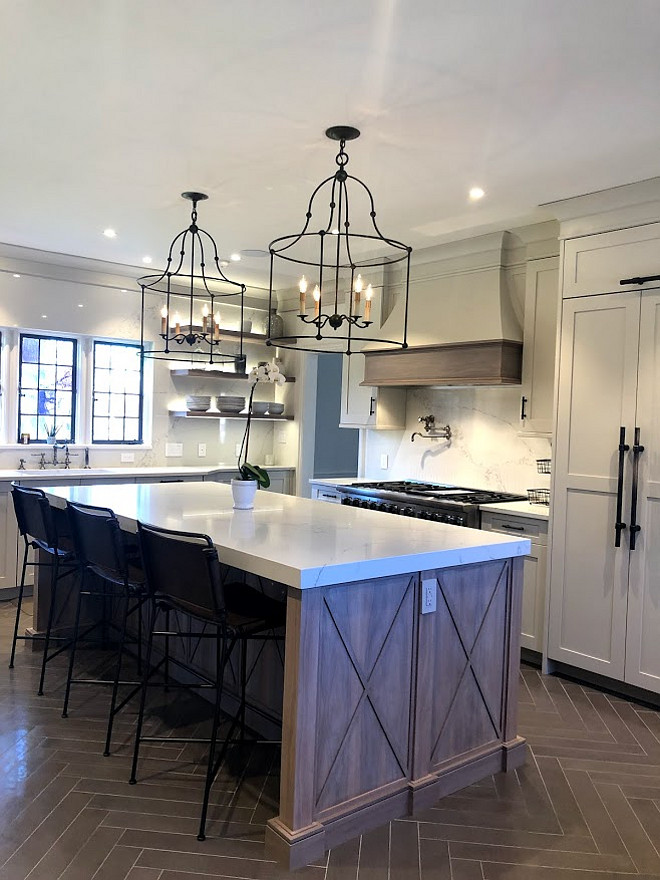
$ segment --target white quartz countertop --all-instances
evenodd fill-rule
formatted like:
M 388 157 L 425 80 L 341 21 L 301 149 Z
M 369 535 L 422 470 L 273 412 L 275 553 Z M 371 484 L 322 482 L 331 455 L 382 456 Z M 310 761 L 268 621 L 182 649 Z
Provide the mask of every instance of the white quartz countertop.
M 526 501 L 514 501 L 512 502 L 507 502 L 479 505 L 481 511 L 486 512 L 506 514 L 537 519 L 548 520 L 549 516 L 549 506 L 545 505 L 531 504 Z
M 61 486 L 45 487 L 45 491 L 54 498 L 110 507 L 128 529 L 138 520 L 173 529 L 208 534 L 218 549 L 222 562 L 300 589 L 436 568 L 442 568 L 526 555 L 531 549 L 529 540 L 509 537 L 501 534 L 394 516 L 385 513 L 323 503 L 302 498 L 257 491 L 254 510 L 234 511 L 230 486 L 212 482 L 195 483 Z
M 53 481 L 72 478 L 87 477 L 85 478 L 123 477 L 134 479 L 141 476 L 149 477 L 202 476 L 211 476 L 216 474 L 231 475 L 236 473 L 236 465 L 208 465 L 203 467 L 197 466 L 121 467 L 95 468 L 57 468 L 13 470 L 8 469 L 0 470 L 0 481 L 5 481 L 35 479 Z M 289 467 L 269 466 L 268 471 L 294 470 Z

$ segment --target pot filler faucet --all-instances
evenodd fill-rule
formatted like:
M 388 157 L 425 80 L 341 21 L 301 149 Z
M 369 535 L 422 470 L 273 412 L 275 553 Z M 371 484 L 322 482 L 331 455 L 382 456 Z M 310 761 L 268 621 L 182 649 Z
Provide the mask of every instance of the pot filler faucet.
M 452 434 L 450 426 L 446 425 L 436 429 L 435 422 L 435 416 L 431 414 L 418 417 L 418 422 L 424 424 L 424 433 L 418 432 L 414 432 L 411 437 L 411 442 L 414 442 L 416 436 L 426 439 L 442 439 L 450 441 Z

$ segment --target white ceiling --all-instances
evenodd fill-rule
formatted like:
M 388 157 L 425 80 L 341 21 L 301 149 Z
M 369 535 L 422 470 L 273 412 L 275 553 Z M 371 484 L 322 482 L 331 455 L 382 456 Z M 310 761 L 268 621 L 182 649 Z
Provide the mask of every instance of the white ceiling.
M 217 0 L 4 0 L 0 13 L 3 47 L 0 57 L 0 241 L 139 266 L 145 253 L 161 266 L 171 239 L 187 222 L 189 206 L 178 197 L 184 189 L 201 189 L 212 197 L 200 207 L 200 223 L 214 235 L 224 256 L 243 249 L 266 249 L 271 238 L 300 229 L 312 188 L 333 171 L 336 146 L 323 136 L 329 124 L 352 124 L 363 130 L 361 140 L 348 145 L 351 171 L 372 187 L 381 231 L 417 247 L 429 245 L 450 233 L 547 218 L 541 203 L 660 175 L 660 3 L 656 0 L 465 0 Z M 239 281 L 268 261 L 247 260 L 227 271 Z M 477 183 L 487 191 L 481 203 L 469 204 L 466 191 Z M 102 237 L 106 226 L 118 230 L 115 241 Z

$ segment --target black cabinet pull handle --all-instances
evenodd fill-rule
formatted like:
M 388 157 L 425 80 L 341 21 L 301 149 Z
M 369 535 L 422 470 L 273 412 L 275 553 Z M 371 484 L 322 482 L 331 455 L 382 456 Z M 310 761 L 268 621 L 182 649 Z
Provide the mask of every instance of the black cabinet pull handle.
M 633 454 L 633 476 L 631 500 L 630 529 L 630 551 L 636 550 L 636 539 L 637 535 L 641 530 L 641 526 L 637 524 L 638 477 L 639 461 L 639 457 L 644 450 L 644 446 L 640 444 L 640 428 L 635 426 L 634 437 L 634 444 L 632 448 Z
M 370 399 L 370 404 L 369 415 L 371 416 L 375 414 L 375 408 L 376 398 L 372 396 Z
M 502 524 L 502 529 L 521 531 L 525 531 L 525 527 L 523 526 L 518 526 L 507 524 Z
M 629 445 L 625 443 L 626 427 L 621 425 L 618 449 L 619 454 L 618 463 L 617 500 L 616 507 L 615 536 L 614 547 L 621 547 L 621 532 L 627 528 L 626 523 L 621 520 L 622 513 L 623 493 L 624 465 L 624 458 L 625 454 L 629 449 Z
M 521 401 L 521 406 L 520 419 L 524 421 L 527 417 L 526 406 L 528 399 L 526 396 L 522 396 Z

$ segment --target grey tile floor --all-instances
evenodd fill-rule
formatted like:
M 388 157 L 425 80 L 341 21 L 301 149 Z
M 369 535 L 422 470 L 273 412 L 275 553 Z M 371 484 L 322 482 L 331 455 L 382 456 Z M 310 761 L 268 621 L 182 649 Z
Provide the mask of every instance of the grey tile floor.
M 208 840 L 200 844 L 195 837 L 203 772 L 201 747 L 169 743 L 147 746 L 139 785 L 127 786 L 135 709 L 130 704 L 118 719 L 112 756 L 101 757 L 108 691 L 100 686 L 75 689 L 69 719 L 60 718 L 64 676 L 64 656 L 50 664 L 43 698 L 35 696 L 39 655 L 20 645 L 15 670 L 6 669 L 14 604 L 0 605 L 0 880 L 209 880 L 215 878 L 330 880 L 611 880 L 660 878 L 660 713 L 524 666 L 521 672 L 520 729 L 531 745 L 527 764 L 515 773 L 497 775 L 443 800 L 422 814 L 391 824 L 333 850 L 323 862 L 291 874 L 266 859 L 263 843 L 265 821 L 277 812 L 279 755 L 255 749 L 241 773 L 234 773 L 229 760 L 214 788 Z M 176 711 L 157 695 L 151 727 L 179 734 L 203 734 L 208 708 L 196 698 L 177 699 Z M 107 654 L 87 652 L 85 663 L 97 672 L 107 666 Z

